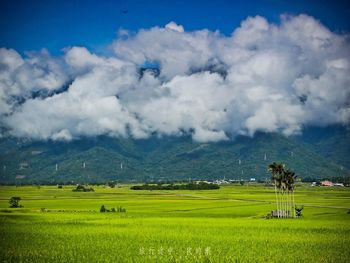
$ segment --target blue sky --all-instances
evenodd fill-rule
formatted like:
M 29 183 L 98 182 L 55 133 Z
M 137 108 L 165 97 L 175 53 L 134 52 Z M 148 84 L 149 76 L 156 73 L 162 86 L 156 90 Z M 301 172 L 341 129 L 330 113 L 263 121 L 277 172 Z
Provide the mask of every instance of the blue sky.
M 48 0 L 44 1 L 38 0 L 2 0 L 0 11 L 0 47 L 14 48 L 21 53 L 25 51 L 36 50 L 46 48 L 53 54 L 59 54 L 64 47 L 77 45 L 86 47 L 95 52 L 100 53 L 116 38 L 116 33 L 119 28 L 123 28 L 135 31 L 141 28 L 147 28 L 158 25 L 163 26 L 171 20 L 184 26 L 186 30 L 192 30 L 206 28 L 219 31 L 227 36 L 248 16 L 262 15 L 272 22 L 278 22 L 280 14 L 285 13 L 296 14 L 305 13 L 315 17 L 332 30 L 340 32 L 350 30 L 350 14 L 348 4 L 344 1 L 283 1 L 273 0 L 259 1 L 255 0 L 251 1 L 191 1 L 187 0 L 167 1 L 150 0 L 138 1 L 93 1 L 89 0 L 81 1 L 77 0 L 65 1 Z

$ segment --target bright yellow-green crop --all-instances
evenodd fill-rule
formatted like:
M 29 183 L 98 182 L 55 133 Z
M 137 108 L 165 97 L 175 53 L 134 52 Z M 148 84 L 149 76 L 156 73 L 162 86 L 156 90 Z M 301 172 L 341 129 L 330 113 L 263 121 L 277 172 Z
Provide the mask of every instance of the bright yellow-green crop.
M 268 187 L 258 186 L 225 186 L 219 190 L 197 191 L 131 191 L 128 186 L 113 189 L 94 186 L 95 192 L 78 193 L 72 192 L 73 186 L 66 186 L 62 189 L 53 186 L 31 187 L 0 187 L 0 261 L 5 262 L 235 262 L 350 262 L 350 188 L 315 188 L 300 186 L 296 191 L 296 202 L 305 206 L 302 219 L 265 219 L 264 215 L 274 209 L 274 190 Z M 8 208 L 8 199 L 12 196 L 21 196 L 23 208 L 13 209 Z M 122 206 L 127 209 L 126 213 L 99 213 L 102 204 L 109 208 Z

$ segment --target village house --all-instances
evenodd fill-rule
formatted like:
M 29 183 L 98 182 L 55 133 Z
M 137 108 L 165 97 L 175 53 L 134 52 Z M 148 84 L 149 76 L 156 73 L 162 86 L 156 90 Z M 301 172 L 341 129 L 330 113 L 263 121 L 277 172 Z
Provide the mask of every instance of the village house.
M 321 181 L 320 184 L 322 186 L 334 186 L 334 183 L 330 181 L 326 180 L 325 181 Z

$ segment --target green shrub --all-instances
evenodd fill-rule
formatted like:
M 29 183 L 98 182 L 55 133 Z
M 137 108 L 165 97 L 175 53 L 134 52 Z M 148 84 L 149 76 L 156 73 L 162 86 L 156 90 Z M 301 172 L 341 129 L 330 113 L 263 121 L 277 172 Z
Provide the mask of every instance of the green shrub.
M 100 212 L 112 212 L 125 213 L 126 211 L 126 209 L 120 206 L 116 209 L 115 208 L 111 208 L 111 210 L 107 209 L 103 204 L 100 209 Z
M 120 207 L 117 208 L 117 212 L 121 213 L 125 213 L 126 211 L 126 209 L 120 206 Z
M 116 184 L 115 182 L 111 181 L 110 181 L 106 184 L 111 188 L 115 188 Z
M 302 211 L 304 207 L 305 206 L 298 206 L 300 207 L 296 206 L 295 209 L 296 213 L 296 217 L 301 217 L 302 215 Z
M 82 185 L 77 185 L 75 189 L 71 190 L 74 192 L 90 192 L 92 191 L 93 193 L 94 189 L 91 187 L 90 187 Z
M 107 212 L 107 210 L 103 204 L 100 209 L 100 212 Z
M 11 197 L 9 201 L 10 207 L 11 208 L 16 208 L 23 207 L 23 206 L 19 204 L 19 203 L 21 199 L 21 197 Z

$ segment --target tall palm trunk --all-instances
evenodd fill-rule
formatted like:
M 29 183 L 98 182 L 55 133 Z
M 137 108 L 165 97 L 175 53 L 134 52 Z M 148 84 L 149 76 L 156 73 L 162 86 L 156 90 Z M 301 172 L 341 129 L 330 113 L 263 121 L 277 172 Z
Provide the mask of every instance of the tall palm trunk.
M 281 208 L 282 214 L 283 219 L 285 215 L 284 210 L 284 193 L 282 189 L 281 194 L 281 204 L 282 210 Z
M 282 210 L 283 218 L 286 217 L 286 213 L 285 204 L 286 202 L 284 194 L 284 190 L 282 190 L 282 205 L 283 209 Z
M 292 192 L 293 204 L 293 217 L 295 217 L 296 216 L 295 211 L 295 201 L 294 192 L 294 188 Z
M 290 217 L 293 217 L 293 213 L 292 206 L 293 208 L 292 195 L 292 189 L 290 189 L 290 209 L 289 207 L 290 211 Z
M 286 202 L 284 207 L 285 207 L 286 218 L 287 216 L 288 218 L 288 191 L 287 189 L 285 195 L 286 193 Z
M 287 216 L 287 204 L 288 200 L 287 197 L 288 199 L 287 192 L 286 190 L 284 194 L 285 195 L 284 202 L 284 207 L 285 219 Z
M 286 217 L 286 212 L 285 203 L 286 203 L 284 195 L 284 190 L 282 190 L 282 205 L 283 209 L 282 210 L 283 218 Z
M 285 209 L 286 219 L 288 216 L 288 205 L 289 204 L 288 200 L 289 202 L 288 197 L 288 190 L 286 190 L 286 196 Z
M 288 217 L 292 216 L 291 215 L 291 199 L 290 192 L 288 189 Z
M 292 213 L 292 211 L 291 206 L 292 208 L 291 195 L 290 190 L 288 190 L 288 194 L 289 202 L 288 200 L 289 204 L 289 207 L 288 208 L 289 212 L 288 217 L 291 217 Z
M 287 216 L 289 219 L 290 213 L 290 201 L 289 198 L 290 200 L 289 190 L 287 190 Z
M 283 218 L 283 199 L 282 190 L 280 186 L 279 189 L 279 213 L 281 218 Z
M 291 202 L 290 207 L 291 207 L 290 210 L 291 208 L 290 212 L 290 214 L 291 212 L 290 217 L 293 217 L 293 204 L 292 195 L 292 191 L 291 189 L 290 196 L 290 204 Z
M 286 200 L 285 209 L 286 211 L 285 210 L 286 216 L 287 218 L 288 216 L 288 190 L 286 190 Z
M 279 212 L 278 197 L 277 189 L 276 180 L 274 181 L 275 185 L 275 190 L 276 202 L 277 216 L 280 217 Z

